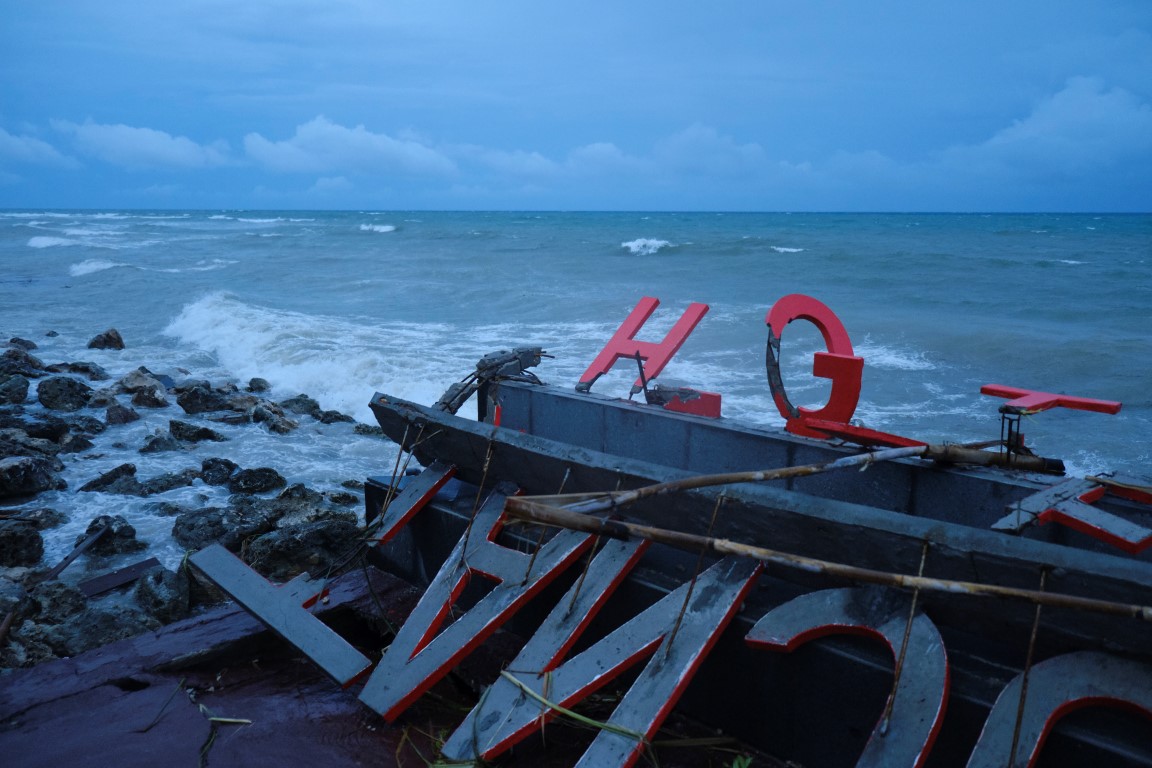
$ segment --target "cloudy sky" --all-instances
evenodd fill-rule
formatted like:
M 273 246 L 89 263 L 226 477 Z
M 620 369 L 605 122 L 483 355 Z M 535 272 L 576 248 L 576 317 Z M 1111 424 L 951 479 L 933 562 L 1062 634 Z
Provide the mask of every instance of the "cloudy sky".
M 969 0 L 947 3 L 912 0 L 584 0 L 580 2 L 415 0 L 146 0 L 0 0 L 0 207 L 942 211 L 1152 211 L 1152 0 Z

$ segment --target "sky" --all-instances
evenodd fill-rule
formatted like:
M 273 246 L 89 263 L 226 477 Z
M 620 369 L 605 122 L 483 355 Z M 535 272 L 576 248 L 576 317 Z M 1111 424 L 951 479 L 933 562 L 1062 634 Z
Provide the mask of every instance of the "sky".
M 662 0 L 582 0 L 578 3 L 430 0 L 179 0 L 0 0 L 0 208 L 833 211 L 1152 211 L 1152 0 L 967 0 L 942 4 L 920 0 Z

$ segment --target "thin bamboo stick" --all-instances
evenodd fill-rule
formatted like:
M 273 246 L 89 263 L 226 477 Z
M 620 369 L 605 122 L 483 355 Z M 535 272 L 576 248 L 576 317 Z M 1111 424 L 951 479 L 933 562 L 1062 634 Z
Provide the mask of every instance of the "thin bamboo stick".
M 617 520 L 606 520 L 564 508 L 557 508 L 523 497 L 509 497 L 506 501 L 506 512 L 512 517 L 537 523 L 587 532 L 619 539 L 641 538 L 696 552 L 705 549 L 720 555 L 730 554 L 755 558 L 765 563 L 797 570 L 904 589 L 1021 600 L 1034 604 L 1081 610 L 1152 621 L 1152 607 L 995 585 L 901 574 L 870 569 L 792 554 L 724 539 L 708 537 Z

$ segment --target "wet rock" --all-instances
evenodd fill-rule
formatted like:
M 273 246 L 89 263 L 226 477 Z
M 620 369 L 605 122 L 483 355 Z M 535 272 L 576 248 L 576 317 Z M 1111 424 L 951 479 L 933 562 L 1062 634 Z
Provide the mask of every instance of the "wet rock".
M 140 367 L 121 378 L 117 383 L 121 390 L 127 393 L 134 393 L 144 390 L 156 390 L 165 391 L 169 385 L 162 380 L 145 367 Z
M 86 436 L 81 434 L 70 435 L 60 444 L 60 453 L 79 453 L 91 449 L 94 445 L 90 439 Z
M 93 408 L 107 408 L 117 404 L 117 396 L 120 392 L 114 387 L 103 387 L 94 390 L 88 402 L 88 407 Z
M 135 477 L 137 470 L 135 464 L 127 463 L 118 466 L 80 487 L 79 491 L 90 492 L 101 492 L 117 494 L 142 496 L 143 492 L 140 482 Z
M 162 625 L 160 621 L 133 606 L 100 603 L 74 616 L 59 624 L 47 625 L 40 624 L 29 627 L 27 622 L 19 631 L 18 638 L 22 641 L 27 638 L 48 646 L 57 657 L 74 656 L 92 649 L 151 630 L 159 629 Z
M 8 342 L 11 346 L 28 351 L 36 350 L 38 345 L 30 340 L 17 337 L 13 337 Z
M 195 414 L 229 409 L 227 398 L 204 385 L 198 385 L 179 393 L 177 397 L 177 403 L 187 414 Z
M 300 394 L 279 402 L 279 405 L 286 410 L 296 414 L 313 416 L 314 418 L 318 418 L 321 411 L 319 403 L 311 397 L 304 394 Z
M 26 598 L 27 593 L 19 578 L 11 576 L 22 572 L 26 573 L 28 569 L 18 568 L 6 568 L 2 570 L 4 575 L 0 577 L 0 616 L 6 615 L 10 611 L 18 609 Z
M 109 376 L 103 368 L 94 362 L 81 361 L 77 362 L 60 363 L 47 366 L 46 370 L 53 373 L 71 373 L 85 375 L 91 380 L 96 381 L 108 380 Z
M 92 520 L 84 534 L 76 538 L 75 544 L 79 544 L 102 527 L 107 526 L 108 530 L 86 551 L 90 554 L 97 555 L 109 555 L 133 553 L 141 551 L 147 547 L 146 543 L 136 539 L 136 529 L 122 516 L 101 515 Z
M 36 494 L 43 491 L 64 489 L 67 485 L 56 473 L 59 464 L 58 460 L 43 457 L 9 456 L 0 459 L 0 498 L 10 498 Z
M 133 599 L 146 613 L 165 625 L 188 616 L 190 607 L 189 579 L 184 572 L 174 572 L 162 567 L 157 566 L 141 576 L 136 583 L 132 592 Z
M 243 543 L 251 537 L 274 530 L 276 520 L 270 508 L 257 506 L 248 508 L 235 506 L 227 509 L 206 508 L 179 515 L 174 522 L 172 536 L 185 549 L 198 550 L 212 543 L 218 543 L 233 552 L 239 551 Z
M 377 425 L 370 425 L 361 423 L 357 423 L 354 428 L 354 433 L 358 435 L 367 436 L 382 437 L 384 436 L 383 429 Z
M 38 508 L 40 509 L 24 510 L 20 511 L 17 519 L 27 522 L 42 531 L 57 527 L 68 521 L 67 516 L 57 510 L 50 508 Z
M 69 417 L 67 424 L 69 429 L 76 433 L 87 435 L 89 436 L 99 434 L 105 431 L 106 427 L 105 423 L 99 419 L 89 416 L 80 414 Z
M 266 402 L 254 394 L 239 393 L 235 393 L 227 397 L 228 409 L 246 414 L 250 412 L 253 408 Z
M 31 523 L 18 520 L 0 520 L 0 567 L 36 566 L 43 557 L 44 551 L 43 539 L 37 527 Z
M 93 389 L 80 380 L 67 376 L 53 376 L 39 382 L 37 388 L 37 398 L 44 407 L 54 410 L 67 411 L 75 411 L 87 406 L 88 402 L 92 395 Z
M 238 494 L 255 494 L 283 488 L 287 485 L 286 479 L 273 468 L 259 468 L 239 470 L 229 478 L 228 487 L 231 493 Z
M 151 408 L 155 409 L 168 407 L 170 404 L 160 388 L 147 388 L 136 391 L 131 398 L 132 405 L 144 408 Z
M 155 453 L 160 452 L 184 450 L 184 446 L 175 438 L 170 434 L 158 430 L 154 433 L 146 437 L 144 444 L 139 450 L 140 453 Z
M 21 404 L 26 401 L 30 385 L 28 378 L 19 374 L 0 374 L 0 404 Z
M 10 348 L 0 354 L 0 374 L 21 375 L 30 378 L 40 378 L 46 374 L 44 363 L 39 359 L 22 349 Z
M 221 442 L 229 439 L 209 428 L 196 426 L 179 420 L 169 420 L 169 431 L 172 437 L 179 441 L 190 442 L 212 441 Z
M 258 537 L 252 541 L 247 550 L 247 560 L 253 569 L 274 581 L 285 581 L 305 571 L 315 574 L 326 569 L 346 556 L 357 543 L 358 528 L 356 524 L 340 519 L 329 519 L 281 528 Z
M 203 461 L 201 467 L 201 477 L 206 484 L 215 486 L 226 485 L 233 474 L 239 469 L 239 465 L 229 460 L 221 458 L 208 458 Z
M 192 486 L 196 480 L 200 479 L 200 472 L 194 469 L 187 469 L 179 472 L 167 473 L 156 477 L 142 483 L 141 488 L 142 494 L 146 496 L 162 493 L 176 488 Z
M 330 503 L 343 506 L 352 506 L 360 503 L 361 499 L 354 494 L 344 491 L 330 492 L 327 496 Z
M 59 624 L 84 611 L 87 606 L 87 601 L 84 595 L 76 588 L 59 581 L 53 580 L 38 584 L 28 590 L 28 598 L 22 607 L 21 616 L 41 624 Z
M 321 505 L 324 501 L 324 496 L 319 492 L 309 488 L 301 483 L 296 483 L 285 488 L 277 497 L 278 500 L 310 505 Z
M 71 428 L 69 424 L 62 419 L 52 415 L 45 415 L 30 421 L 24 422 L 21 428 L 29 437 L 59 443 L 69 432 Z
M 319 413 L 318 420 L 325 424 L 340 423 L 355 423 L 355 419 L 350 416 L 334 410 L 324 410 Z
M 133 422 L 140 419 L 140 415 L 132 408 L 116 403 L 111 405 L 107 408 L 105 420 L 108 425 L 120 425 Z
M 125 347 L 123 339 L 120 333 L 115 328 L 111 328 L 106 331 L 95 336 L 88 342 L 87 347 L 91 349 L 104 349 L 123 350 Z
M 246 391 L 256 393 L 261 393 L 269 391 L 271 387 L 270 383 L 265 379 L 258 377 L 253 377 L 249 382 L 246 388 Z
M 262 423 L 266 424 L 269 430 L 277 434 L 286 434 L 294 430 L 298 427 L 298 423 L 276 412 L 265 404 L 261 404 L 252 409 L 251 414 L 251 420 L 255 423 Z

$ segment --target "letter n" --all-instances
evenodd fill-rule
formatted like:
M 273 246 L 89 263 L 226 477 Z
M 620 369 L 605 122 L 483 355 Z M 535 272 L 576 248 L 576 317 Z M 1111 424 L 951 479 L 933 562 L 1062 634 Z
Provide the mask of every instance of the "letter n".
M 758 562 L 746 558 L 726 558 L 707 570 L 692 584 L 684 584 L 572 659 L 560 663 L 609 590 L 623 578 L 633 555 L 622 548 L 632 545 L 610 541 L 595 558 L 583 582 L 561 600 L 530 641 L 445 744 L 442 754 L 450 760 L 492 759 L 538 729 L 557 713 L 555 707 L 569 707 L 590 695 L 645 657 L 651 658 L 609 718 L 610 729 L 602 729 L 579 761 L 579 766 L 632 766 L 675 704 L 701 662 L 735 614 L 759 570 Z

